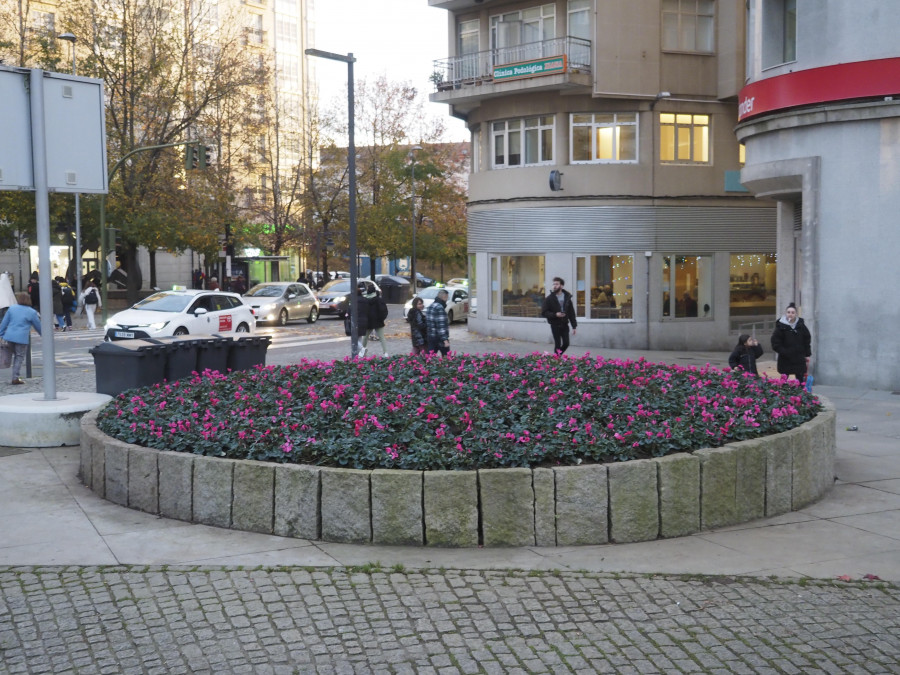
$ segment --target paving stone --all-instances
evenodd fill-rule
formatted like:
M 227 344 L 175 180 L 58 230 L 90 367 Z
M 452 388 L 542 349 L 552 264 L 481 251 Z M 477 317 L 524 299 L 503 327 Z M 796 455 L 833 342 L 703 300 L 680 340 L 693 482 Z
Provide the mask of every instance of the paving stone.
M 472 547 L 478 545 L 477 472 L 453 471 L 430 471 L 424 473 L 424 492 L 423 496 L 426 544 L 432 546 Z
M 219 527 L 229 528 L 231 524 L 232 491 L 234 466 L 238 461 L 221 458 L 196 457 L 194 462 L 193 491 L 193 522 Z
M 693 454 L 699 458 L 701 463 L 701 528 L 705 530 L 730 525 L 737 522 L 736 505 L 737 453 L 730 446 L 720 448 L 696 450 Z
M 423 483 L 423 473 L 414 471 L 388 470 L 373 470 L 371 476 L 372 518 L 372 540 L 374 544 L 385 545 L 405 545 L 420 546 L 424 544 L 424 524 L 422 503 Z
M 127 455 L 128 467 L 128 507 L 149 513 L 159 514 L 158 460 L 159 450 L 134 446 L 129 448 Z
M 164 517 L 191 522 L 193 515 L 192 505 L 193 485 L 193 464 L 194 456 L 188 452 L 158 452 L 157 462 L 159 474 L 159 514 Z
M 233 481 L 232 527 L 237 530 L 271 534 L 273 530 L 274 512 L 274 465 L 270 462 L 248 461 L 236 462 L 234 469 Z
M 359 470 L 322 468 L 321 473 L 321 520 L 322 540 L 331 542 L 365 544 L 371 542 L 370 472 Z
M 679 453 L 656 459 L 659 487 L 660 537 L 680 537 L 700 531 L 700 507 L 701 503 L 700 484 L 700 459 L 691 454 Z

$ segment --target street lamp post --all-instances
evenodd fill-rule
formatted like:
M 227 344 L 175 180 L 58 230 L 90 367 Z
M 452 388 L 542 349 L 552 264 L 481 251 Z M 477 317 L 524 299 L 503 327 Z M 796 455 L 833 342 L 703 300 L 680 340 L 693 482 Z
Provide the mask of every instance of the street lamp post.
M 416 232 L 417 222 L 416 211 L 415 170 L 415 152 L 423 148 L 419 145 L 413 145 L 408 154 L 411 164 L 411 199 L 412 221 L 412 240 L 411 271 L 411 287 L 412 295 L 415 296 L 417 291 L 416 260 Z
M 81 236 L 80 207 L 80 194 L 75 192 L 75 232 L 76 238 L 75 242 L 76 280 L 76 297 L 80 298 L 82 291 L 82 259 Z M 75 44 L 77 40 L 76 36 L 71 33 L 67 32 L 57 36 L 61 39 L 71 43 L 72 59 L 72 75 L 76 75 L 76 59 Z
M 348 72 L 348 161 L 349 183 L 348 187 L 349 195 L 349 248 L 350 270 L 350 296 L 349 301 L 351 341 L 351 357 L 357 357 L 359 350 L 359 339 L 357 333 L 358 306 L 356 289 L 358 278 L 356 203 L 356 154 L 354 132 L 354 64 L 356 60 L 351 52 L 346 55 L 337 54 L 316 49 L 305 49 L 306 55 L 347 63 Z

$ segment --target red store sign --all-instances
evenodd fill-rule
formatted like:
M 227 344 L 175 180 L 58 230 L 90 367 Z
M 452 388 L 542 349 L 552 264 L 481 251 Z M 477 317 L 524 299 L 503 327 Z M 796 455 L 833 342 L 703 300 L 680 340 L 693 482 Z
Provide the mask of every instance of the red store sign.
M 760 115 L 790 108 L 846 100 L 900 95 L 900 58 L 884 59 L 841 64 L 797 71 L 757 81 L 744 87 L 739 94 L 739 122 Z

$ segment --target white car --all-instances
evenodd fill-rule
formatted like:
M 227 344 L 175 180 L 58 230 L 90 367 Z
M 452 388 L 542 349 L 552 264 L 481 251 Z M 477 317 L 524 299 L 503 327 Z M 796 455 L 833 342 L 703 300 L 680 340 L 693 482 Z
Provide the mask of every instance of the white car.
M 110 341 L 168 336 L 254 333 L 256 322 L 251 308 L 243 302 L 240 295 L 229 292 L 187 289 L 176 289 L 155 293 L 131 307 L 110 317 L 106 324 L 106 340 Z
M 426 309 L 434 301 L 439 291 L 446 290 L 449 295 L 446 308 L 449 322 L 450 324 L 457 320 L 467 320 L 468 316 L 470 303 L 469 298 L 468 289 L 464 287 L 454 287 L 448 286 L 444 287 L 432 286 L 421 290 L 417 293 L 417 297 L 421 298 Z M 404 316 L 408 316 L 409 311 L 412 306 L 412 298 L 404 304 Z

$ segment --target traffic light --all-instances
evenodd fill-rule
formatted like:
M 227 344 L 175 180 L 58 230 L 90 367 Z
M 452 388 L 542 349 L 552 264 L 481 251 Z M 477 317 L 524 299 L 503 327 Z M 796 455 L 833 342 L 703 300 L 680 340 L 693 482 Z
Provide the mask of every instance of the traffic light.
M 192 170 L 201 166 L 201 147 L 199 143 L 192 143 L 185 146 L 185 168 L 188 170 Z
M 199 168 L 204 169 L 211 165 L 211 157 L 212 147 L 204 145 L 202 146 L 198 146 L 199 153 Z

